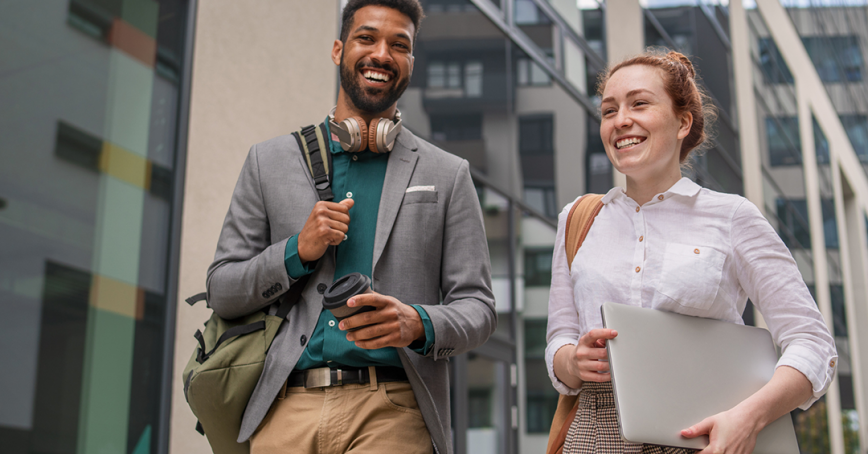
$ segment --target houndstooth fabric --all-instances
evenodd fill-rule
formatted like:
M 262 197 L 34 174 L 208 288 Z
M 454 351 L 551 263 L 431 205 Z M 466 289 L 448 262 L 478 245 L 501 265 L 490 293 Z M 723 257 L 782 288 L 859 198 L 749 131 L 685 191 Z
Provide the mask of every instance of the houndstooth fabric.
M 611 382 L 600 383 L 584 382 L 579 397 L 579 408 L 566 436 L 563 453 L 568 454 L 691 454 L 698 451 L 690 449 L 666 447 L 654 445 L 627 443 L 621 439 Z

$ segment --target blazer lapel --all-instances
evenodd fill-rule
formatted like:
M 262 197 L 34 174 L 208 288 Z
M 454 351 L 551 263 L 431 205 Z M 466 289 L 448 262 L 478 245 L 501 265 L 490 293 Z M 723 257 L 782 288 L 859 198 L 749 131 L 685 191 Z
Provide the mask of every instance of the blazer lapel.
M 374 247 L 373 265 L 372 270 L 374 270 L 387 242 L 415 167 L 418 156 L 415 152 L 417 148 L 415 137 L 405 129 L 397 137 L 396 144 L 389 157 L 379 208 Z

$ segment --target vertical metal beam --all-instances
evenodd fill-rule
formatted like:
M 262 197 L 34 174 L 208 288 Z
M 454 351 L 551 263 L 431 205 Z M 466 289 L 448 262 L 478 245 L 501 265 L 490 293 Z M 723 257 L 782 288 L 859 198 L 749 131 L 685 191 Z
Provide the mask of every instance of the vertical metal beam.
M 819 173 L 814 146 L 814 141 L 812 113 L 805 92 L 805 86 L 796 79 L 796 87 L 801 147 L 805 184 L 805 188 L 814 272 L 815 294 L 818 306 L 830 331 L 834 335 L 834 317 L 831 301 L 829 272 L 825 239 L 820 190 Z M 825 397 L 826 401 L 831 451 L 834 454 L 844 454 L 843 433 L 839 381 L 836 374 Z
M 198 0 L 189 0 L 186 13 L 185 39 L 180 90 L 178 104 L 178 121 L 175 147 L 174 178 L 169 249 L 169 259 L 167 274 L 166 299 L 161 383 L 160 390 L 160 420 L 156 429 L 156 446 L 158 454 L 167 454 L 169 450 L 169 443 L 171 427 L 172 390 L 175 377 L 174 359 L 180 260 L 181 233 L 186 165 L 188 130 L 190 111 L 190 100 L 194 46 L 195 42 L 196 11 Z

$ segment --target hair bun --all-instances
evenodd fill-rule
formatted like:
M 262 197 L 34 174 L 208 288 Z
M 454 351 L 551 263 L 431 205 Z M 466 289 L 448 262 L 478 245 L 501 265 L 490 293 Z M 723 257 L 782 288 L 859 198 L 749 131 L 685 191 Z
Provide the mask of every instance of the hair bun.
M 666 54 L 666 58 L 667 58 L 673 61 L 678 62 L 685 66 L 687 70 L 690 77 L 695 79 L 696 73 L 691 61 L 687 57 L 681 53 L 676 51 L 671 51 Z

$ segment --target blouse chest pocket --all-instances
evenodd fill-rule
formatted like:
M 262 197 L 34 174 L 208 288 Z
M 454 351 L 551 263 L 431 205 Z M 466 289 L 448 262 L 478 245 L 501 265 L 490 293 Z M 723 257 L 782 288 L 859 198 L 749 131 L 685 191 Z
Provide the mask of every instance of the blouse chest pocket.
M 713 303 L 719 290 L 726 254 L 708 247 L 676 243 L 668 243 L 665 248 L 661 273 L 656 287 L 657 292 L 681 306 L 681 310 L 676 311 L 683 313 L 685 308 L 691 308 L 701 310 L 708 310 Z M 660 301 L 661 304 L 654 306 L 668 306 L 667 301 Z M 678 309 L 673 307 L 664 309 Z M 700 315 L 692 313 L 690 315 Z

